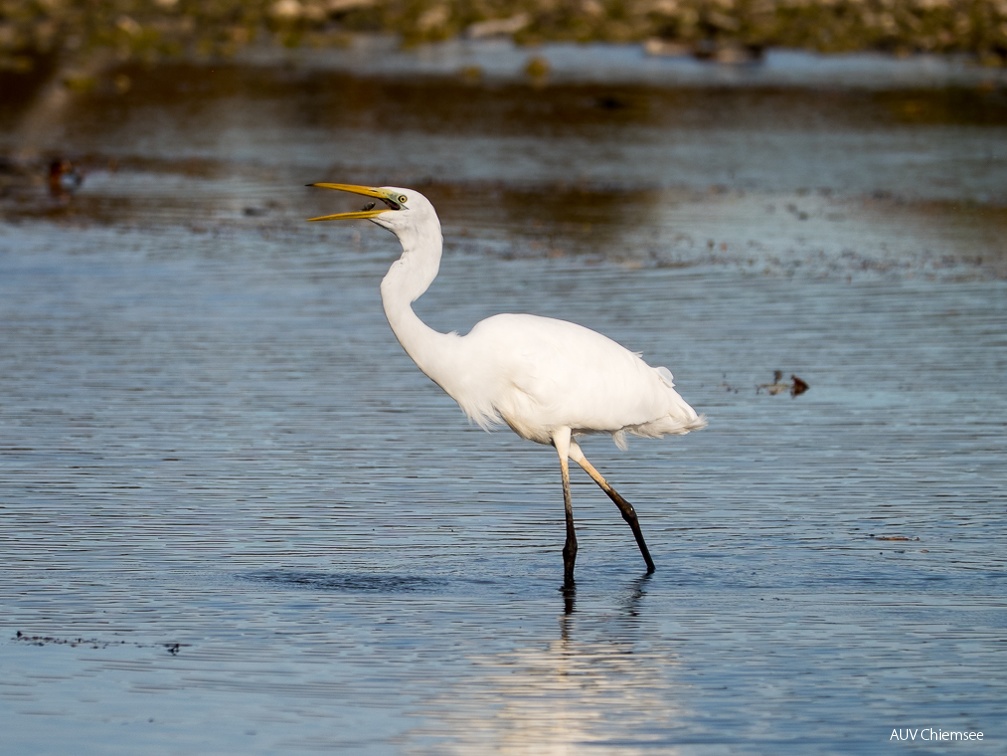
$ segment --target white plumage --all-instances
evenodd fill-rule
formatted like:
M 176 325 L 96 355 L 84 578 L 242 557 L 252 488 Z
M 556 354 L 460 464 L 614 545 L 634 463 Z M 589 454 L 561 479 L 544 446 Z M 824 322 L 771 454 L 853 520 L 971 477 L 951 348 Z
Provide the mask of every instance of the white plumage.
M 632 506 L 620 496 L 589 463 L 574 438 L 583 434 L 609 433 L 620 448 L 625 448 L 626 434 L 653 438 L 701 429 L 707 423 L 675 390 L 670 370 L 649 366 L 640 356 L 601 334 L 572 322 L 527 314 L 499 314 L 477 323 L 467 335 L 439 333 L 421 321 L 410 305 L 426 291 L 438 273 L 442 250 L 441 226 L 432 204 L 417 191 L 394 187 L 371 188 L 352 185 L 321 183 L 313 186 L 352 192 L 381 200 L 381 207 L 319 217 L 311 220 L 367 219 L 395 233 L 404 249 L 381 283 L 382 302 L 390 325 L 401 345 L 421 370 L 453 398 L 472 421 L 487 429 L 504 422 L 522 438 L 555 446 L 561 462 L 568 537 L 564 549 L 565 585 L 572 588 L 576 546 L 569 486 L 568 458 L 579 463 L 614 501 L 633 530 L 649 571 L 655 569 Z
M 625 448 L 625 433 L 648 437 L 686 433 L 703 425 L 696 413 L 674 390 L 670 372 L 665 368 L 652 368 L 641 357 L 603 335 L 575 323 L 527 314 L 500 314 L 479 322 L 457 345 L 463 365 L 456 374 L 435 380 L 456 400 L 471 419 L 485 428 L 504 421 L 522 438 L 549 445 L 557 428 L 569 427 L 573 436 L 609 432 L 620 447 Z

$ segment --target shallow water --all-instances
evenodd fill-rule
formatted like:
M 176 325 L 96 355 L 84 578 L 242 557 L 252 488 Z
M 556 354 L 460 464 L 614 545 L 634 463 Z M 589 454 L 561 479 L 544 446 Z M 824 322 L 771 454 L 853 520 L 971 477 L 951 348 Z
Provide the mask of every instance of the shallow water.
M 3 150 L 70 151 L 89 172 L 72 200 L 53 200 L 30 171 L 9 175 L 0 200 L 0 461 L 3 751 L 13 753 L 746 753 L 883 752 L 895 728 L 984 731 L 977 753 L 1004 748 L 1005 418 L 1005 109 L 999 90 L 892 91 L 725 88 L 686 91 L 652 86 L 471 84 L 450 79 L 360 79 L 341 71 L 180 67 L 130 71 L 126 96 L 103 90 L 47 105 L 26 98 L 3 111 Z M 436 328 L 462 330 L 494 311 L 530 311 L 582 321 L 671 368 L 681 393 L 711 420 L 707 431 L 661 442 L 636 441 L 622 454 L 603 438 L 585 441 L 586 453 L 637 508 L 659 571 L 647 578 L 630 534 L 609 501 L 583 476 L 573 488 L 581 544 L 576 595 L 561 594 L 562 503 L 552 450 L 467 426 L 457 407 L 413 368 L 384 324 L 376 284 L 396 252 L 395 239 L 370 225 L 307 225 L 302 218 L 357 202 L 300 186 L 315 179 L 418 185 L 439 205 L 449 243 L 440 279 L 416 307 Z M 798 397 L 756 389 L 778 369 L 805 379 L 812 388 Z M 23 131 L 40 107 L 56 113 L 48 133 Z M 914 752 L 941 752 L 940 743 L 914 741 Z

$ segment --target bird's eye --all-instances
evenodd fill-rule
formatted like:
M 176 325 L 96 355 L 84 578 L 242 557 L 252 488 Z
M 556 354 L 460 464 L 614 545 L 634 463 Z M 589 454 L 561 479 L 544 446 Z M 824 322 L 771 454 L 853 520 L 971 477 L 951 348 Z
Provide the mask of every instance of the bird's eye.
M 408 201 L 408 197 L 406 195 L 402 194 L 403 195 L 399 195 L 397 199 L 399 203 L 404 204 Z

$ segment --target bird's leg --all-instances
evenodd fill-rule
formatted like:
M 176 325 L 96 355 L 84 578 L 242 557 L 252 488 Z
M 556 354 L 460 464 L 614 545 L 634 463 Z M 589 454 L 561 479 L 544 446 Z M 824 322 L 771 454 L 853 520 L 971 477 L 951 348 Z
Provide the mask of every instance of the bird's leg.
M 575 532 L 573 514 L 568 462 L 571 440 L 571 433 L 569 429 L 562 429 L 553 436 L 552 442 L 558 453 L 561 468 L 566 526 L 566 541 L 562 552 L 564 561 L 564 589 L 571 589 L 574 585 L 574 570 L 578 546 Z
M 634 507 L 616 491 L 587 459 L 578 445 L 574 441 L 571 445 L 569 456 L 581 466 L 618 507 L 624 519 L 630 526 L 647 566 L 648 574 L 654 572 L 656 568 L 645 542 Z
M 564 566 L 564 587 L 571 588 L 574 584 L 574 569 L 578 547 L 575 532 L 573 515 L 568 462 L 567 458 L 561 458 L 561 469 L 563 488 L 566 528 L 566 538 L 563 550 Z

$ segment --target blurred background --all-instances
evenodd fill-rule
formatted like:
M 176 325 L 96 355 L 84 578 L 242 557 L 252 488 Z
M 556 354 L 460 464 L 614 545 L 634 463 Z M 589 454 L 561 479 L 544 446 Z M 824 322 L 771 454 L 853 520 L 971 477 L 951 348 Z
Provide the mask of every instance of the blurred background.
M 0 48 L 5 68 L 21 70 L 34 66 L 39 55 L 89 54 L 101 48 L 115 56 L 149 60 L 178 55 L 229 55 L 249 45 L 328 46 L 341 44 L 342 35 L 358 32 L 396 34 L 408 45 L 466 36 L 471 38 L 505 35 L 524 45 L 563 41 L 645 44 L 652 52 L 676 50 L 703 57 L 726 58 L 771 47 L 784 47 L 826 52 L 881 51 L 902 55 L 921 52 L 970 55 L 987 65 L 1002 65 L 1007 54 L 1007 8 L 997 0 L 488 0 L 441 2 L 437 0 L 278 0 L 191 2 L 172 0 L 108 2 L 21 2 L 6 0 L 0 8 Z

